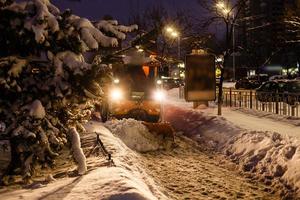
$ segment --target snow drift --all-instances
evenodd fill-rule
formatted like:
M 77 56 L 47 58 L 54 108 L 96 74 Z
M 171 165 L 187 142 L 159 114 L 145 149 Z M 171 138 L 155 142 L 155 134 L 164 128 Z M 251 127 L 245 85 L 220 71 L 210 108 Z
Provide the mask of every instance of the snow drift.
M 163 149 L 168 148 L 173 141 L 169 140 L 169 138 L 164 139 L 152 133 L 150 133 L 146 126 L 142 124 L 142 122 L 134 120 L 135 119 L 124 119 L 122 120 L 118 120 L 110 121 L 105 124 L 105 126 L 113 132 L 113 134 L 120 138 L 128 147 L 139 152 L 143 152 L 154 151 Z
M 96 157 L 87 157 L 88 172 L 81 177 L 60 179 L 59 180 L 49 183 L 46 188 L 45 185 L 33 190 L 18 190 L 1 194 L 1 199 L 41 199 L 45 198 L 54 199 L 105 199 L 119 199 L 142 200 L 168 199 L 165 195 L 161 193 L 154 181 L 147 175 L 143 168 L 139 165 L 140 155 L 126 146 L 118 137 L 116 137 L 100 123 L 90 122 L 84 127 L 92 134 L 85 135 L 81 138 L 84 143 L 87 141 L 96 141 L 96 133 L 98 134 L 108 152 L 111 153 L 114 164 L 114 166 L 108 166 L 106 159 L 98 156 Z M 82 144 L 82 149 L 87 146 Z
M 268 184 L 274 184 L 274 190 L 278 190 L 281 188 L 281 195 L 287 197 L 293 196 L 290 187 L 294 189 L 296 195 L 300 197 L 300 141 L 294 138 L 283 136 L 278 133 L 251 131 L 244 130 L 227 121 L 222 117 L 212 116 L 202 111 L 189 109 L 185 108 L 185 109 L 172 106 L 168 106 L 166 110 L 165 117 L 168 122 L 169 120 L 176 130 L 184 132 L 184 134 L 200 143 L 204 146 L 224 153 L 229 158 L 240 166 L 242 170 L 251 173 L 261 180 Z M 289 190 L 284 189 L 285 187 Z

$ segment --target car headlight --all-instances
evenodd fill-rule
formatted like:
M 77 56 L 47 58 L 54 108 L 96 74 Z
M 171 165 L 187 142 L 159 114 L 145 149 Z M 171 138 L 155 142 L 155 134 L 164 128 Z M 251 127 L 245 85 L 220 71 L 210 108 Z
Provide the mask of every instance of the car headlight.
M 166 96 L 164 91 L 162 90 L 159 90 L 155 91 L 154 95 L 154 99 L 157 101 L 163 101 L 164 100 Z
M 110 96 L 111 98 L 111 100 L 116 101 L 121 100 L 123 98 L 123 94 L 122 90 L 118 88 L 114 88 L 111 92 Z

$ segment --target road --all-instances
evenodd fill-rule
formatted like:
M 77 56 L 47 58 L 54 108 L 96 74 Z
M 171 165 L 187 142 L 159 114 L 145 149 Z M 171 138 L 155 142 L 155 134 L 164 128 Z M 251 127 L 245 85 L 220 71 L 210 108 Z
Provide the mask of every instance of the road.
M 173 150 L 148 153 L 142 155 L 141 163 L 148 174 L 157 182 L 161 189 L 169 198 L 174 200 L 193 199 L 205 200 L 210 199 L 245 199 L 249 200 L 254 199 L 258 199 L 273 200 L 280 199 L 278 196 L 272 195 L 268 192 L 272 190 L 271 188 L 262 184 L 242 176 L 237 172 L 236 165 L 226 162 L 224 158 L 218 155 L 214 155 L 206 151 L 201 150 L 199 146 L 194 142 L 182 137 L 177 137 L 176 140 L 178 147 Z

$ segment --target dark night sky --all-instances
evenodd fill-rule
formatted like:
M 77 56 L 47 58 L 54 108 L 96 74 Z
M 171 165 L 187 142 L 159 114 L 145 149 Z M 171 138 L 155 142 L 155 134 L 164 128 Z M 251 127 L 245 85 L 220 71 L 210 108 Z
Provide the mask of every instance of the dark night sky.
M 93 20 L 101 19 L 104 15 L 108 14 L 112 16 L 119 21 L 123 23 L 127 23 L 129 18 L 131 10 L 144 10 L 152 5 L 161 3 L 165 7 L 171 12 L 180 9 L 186 9 L 193 13 L 197 16 L 197 10 L 199 7 L 197 4 L 197 0 L 79 0 L 52 0 L 51 2 L 62 10 L 69 8 L 76 14 Z

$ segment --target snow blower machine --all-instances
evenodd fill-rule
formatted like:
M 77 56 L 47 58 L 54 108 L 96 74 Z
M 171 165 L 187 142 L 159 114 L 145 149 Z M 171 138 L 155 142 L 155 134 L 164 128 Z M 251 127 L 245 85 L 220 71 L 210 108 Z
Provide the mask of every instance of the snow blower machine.
M 161 119 L 162 103 L 165 96 L 162 86 L 162 82 L 159 78 L 158 73 L 158 68 L 159 66 L 157 62 L 150 61 L 145 64 L 140 64 L 141 60 L 137 62 L 129 62 L 128 64 L 124 64 L 113 66 L 113 82 L 111 86 L 108 90 L 108 94 L 106 98 L 106 104 L 101 112 L 101 116 L 104 122 L 109 117 L 120 119 L 125 118 L 132 118 L 140 121 L 151 122 L 157 122 Z M 134 61 L 137 61 L 136 56 Z

